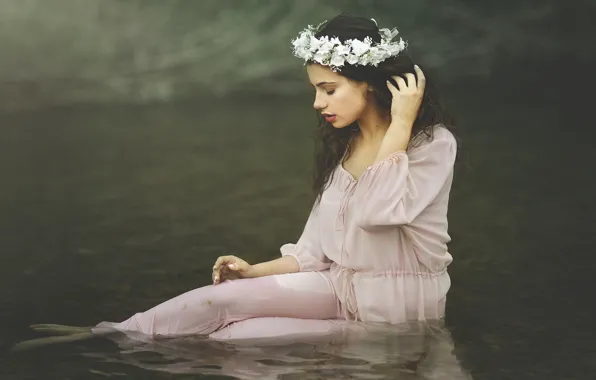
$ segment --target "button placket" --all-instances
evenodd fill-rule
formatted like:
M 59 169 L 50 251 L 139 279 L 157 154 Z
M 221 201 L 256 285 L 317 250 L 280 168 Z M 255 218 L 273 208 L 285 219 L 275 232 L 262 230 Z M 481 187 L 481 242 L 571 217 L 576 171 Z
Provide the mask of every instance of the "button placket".
M 338 213 L 336 217 L 335 226 L 336 231 L 342 231 L 345 227 L 345 219 L 347 212 L 348 207 L 350 200 L 354 193 L 358 181 L 350 180 L 348 177 L 344 182 L 344 191 L 341 197 L 340 202 Z

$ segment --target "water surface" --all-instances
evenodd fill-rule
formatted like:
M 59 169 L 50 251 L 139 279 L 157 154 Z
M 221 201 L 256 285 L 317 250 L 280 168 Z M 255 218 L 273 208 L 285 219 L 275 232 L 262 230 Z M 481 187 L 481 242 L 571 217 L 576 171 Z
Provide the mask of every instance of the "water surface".
M 253 263 L 279 256 L 278 246 L 298 238 L 308 213 L 308 177 L 312 155 L 311 134 L 315 121 L 308 99 L 239 99 L 154 106 L 73 107 L 2 116 L 0 120 L 0 325 L 0 377 L 8 379 L 127 378 L 281 378 L 285 379 L 328 378 L 454 379 L 469 373 L 476 379 L 590 379 L 595 369 L 594 332 L 591 322 L 593 252 L 594 176 L 587 166 L 596 158 L 590 138 L 573 133 L 581 119 L 566 105 L 550 106 L 524 98 L 491 94 L 485 87 L 483 96 L 464 90 L 453 92 L 448 101 L 459 114 L 468 167 L 457 174 L 450 209 L 451 252 L 456 260 L 450 268 L 453 283 L 449 298 L 445 328 L 434 332 L 412 329 L 389 333 L 342 346 L 290 345 L 257 348 L 214 345 L 196 337 L 141 345 L 119 340 L 99 339 L 52 346 L 16 353 L 7 353 L 13 343 L 41 336 L 27 329 L 32 323 L 55 323 L 88 326 L 103 320 L 121 320 L 189 289 L 209 283 L 211 262 L 218 256 L 232 251 Z

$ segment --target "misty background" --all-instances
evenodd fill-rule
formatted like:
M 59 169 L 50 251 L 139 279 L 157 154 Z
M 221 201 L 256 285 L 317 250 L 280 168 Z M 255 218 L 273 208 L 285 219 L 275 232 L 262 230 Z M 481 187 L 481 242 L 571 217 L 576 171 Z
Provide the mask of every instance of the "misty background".
M 291 53 L 290 42 L 307 24 L 316 24 L 343 11 L 375 18 L 381 27 L 397 27 L 409 43 L 411 53 L 428 68 L 439 70 L 441 80 L 447 82 L 489 80 L 525 64 L 527 80 L 543 76 L 545 62 L 569 63 L 568 56 L 585 64 L 594 57 L 594 49 L 587 49 L 593 36 L 589 33 L 595 9 L 592 1 L 582 0 L 567 2 L 553 0 L 480 2 L 460 0 L 438 1 L 377 1 L 355 0 L 317 1 L 313 0 L 269 2 L 258 0 L 223 0 L 219 1 L 87 0 L 1 0 L 0 15 L 0 107 L 5 110 L 77 103 L 143 103 L 199 97 L 223 96 L 236 93 L 291 95 L 305 89 L 300 63 Z

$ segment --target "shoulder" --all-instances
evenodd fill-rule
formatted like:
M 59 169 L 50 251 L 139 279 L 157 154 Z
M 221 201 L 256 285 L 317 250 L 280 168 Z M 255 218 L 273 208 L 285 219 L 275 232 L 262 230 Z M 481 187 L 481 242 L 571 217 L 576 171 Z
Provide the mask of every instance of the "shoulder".
M 450 150 L 457 150 L 457 140 L 451 131 L 441 124 L 438 124 L 432 127 L 431 133 L 425 132 L 421 132 L 419 136 L 416 136 L 413 140 L 413 144 L 411 148 L 409 148 L 409 153 L 429 151 L 435 150 L 440 147 Z
M 407 153 L 411 161 L 416 162 L 433 162 L 454 164 L 457 154 L 457 140 L 451 131 L 442 125 L 439 124 L 434 126 L 431 134 L 419 136 L 420 140 L 416 142 L 413 147 L 409 148 Z
M 454 147 L 457 147 L 457 142 L 455 137 L 452 132 L 443 125 L 439 124 L 433 127 L 433 136 L 431 142 L 436 140 L 444 142 Z

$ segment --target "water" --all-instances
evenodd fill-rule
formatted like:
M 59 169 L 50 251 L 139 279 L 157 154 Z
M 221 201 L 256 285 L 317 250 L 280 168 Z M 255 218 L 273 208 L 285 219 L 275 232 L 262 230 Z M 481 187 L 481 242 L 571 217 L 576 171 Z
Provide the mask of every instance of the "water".
M 1 379 L 130 377 L 147 379 L 230 376 L 234 377 L 281 378 L 454 378 L 470 372 L 474 379 L 590 379 L 594 371 L 594 330 L 590 324 L 594 235 L 591 231 L 595 189 L 593 174 L 587 167 L 596 158 L 588 131 L 581 126 L 580 102 L 565 102 L 563 95 L 551 95 L 548 108 L 538 94 L 517 96 L 490 88 L 469 86 L 451 90 L 448 102 L 460 116 L 461 134 L 467 149 L 466 164 L 457 175 L 450 208 L 451 250 L 455 259 L 445 328 L 429 334 L 425 329 L 386 333 L 338 347 L 303 345 L 268 348 L 215 346 L 199 339 L 178 340 L 138 346 L 122 340 L 99 339 L 45 347 L 17 353 L 6 351 L 16 342 L 41 336 L 27 329 L 32 323 L 55 323 L 88 326 L 103 320 L 120 320 L 188 289 L 209 284 L 211 263 L 218 255 L 233 252 L 255 262 L 277 257 L 280 244 L 297 239 L 308 211 L 307 179 L 311 160 L 311 133 L 314 121 L 308 96 L 293 98 L 228 99 L 141 107 L 127 106 L 63 108 L 2 116 L 0 132 L 0 242 L 3 264 L 0 268 Z

